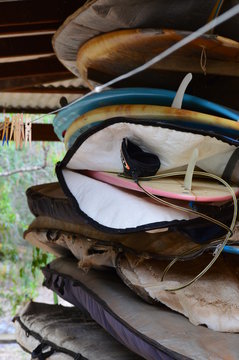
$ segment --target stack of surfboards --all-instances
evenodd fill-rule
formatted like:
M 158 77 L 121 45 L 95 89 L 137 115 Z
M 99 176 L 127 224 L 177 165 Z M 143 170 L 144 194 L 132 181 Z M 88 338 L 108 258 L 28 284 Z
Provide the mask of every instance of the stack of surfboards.
M 239 312 L 238 307 L 239 285 L 237 256 L 226 253 L 217 258 L 227 240 L 231 252 L 235 251 L 238 240 L 236 220 L 239 189 L 238 154 L 239 114 L 221 105 L 184 93 L 191 77 L 187 75 L 176 93 L 175 85 L 187 69 L 198 74 L 196 86 L 206 74 L 199 74 L 204 70 L 210 77 L 219 72 L 216 64 L 222 67 L 225 79 L 236 76 L 239 47 L 233 28 L 220 28 L 220 36 L 229 33 L 233 40 L 208 35 L 199 39 L 169 60 L 159 64 L 141 76 L 127 80 L 127 88 L 112 89 L 91 95 L 61 110 L 54 119 L 54 129 L 59 138 L 65 142 L 67 153 L 55 168 L 59 182 L 34 186 L 26 190 L 29 207 L 36 218 L 23 236 L 32 244 L 56 255 L 57 259 L 43 269 L 46 286 L 77 307 L 86 310 L 94 320 L 119 342 L 134 353 L 146 359 L 237 359 L 239 351 Z M 156 11 L 156 1 L 141 1 L 127 2 L 127 11 L 123 19 L 116 1 L 98 0 L 89 3 L 72 16 L 55 35 L 54 46 L 59 59 L 91 87 L 94 81 L 101 83 L 123 73 L 140 64 L 185 36 L 183 31 L 154 29 L 156 23 L 165 26 L 166 13 Z M 122 152 L 124 142 L 138 149 L 140 154 L 151 154 L 158 159 L 159 166 L 153 175 L 135 177 Z M 210 5 L 205 1 L 200 6 L 202 24 L 221 2 L 217 1 Z M 168 82 L 166 87 L 174 90 L 144 87 L 149 83 L 153 87 L 156 74 L 159 86 Z M 182 29 L 178 16 L 172 27 Z M 186 30 L 191 31 L 198 25 L 192 21 Z M 177 11 L 177 1 L 170 1 Z M 196 276 L 209 267 L 203 276 Z M 140 156 L 134 159 L 138 164 L 141 160 Z

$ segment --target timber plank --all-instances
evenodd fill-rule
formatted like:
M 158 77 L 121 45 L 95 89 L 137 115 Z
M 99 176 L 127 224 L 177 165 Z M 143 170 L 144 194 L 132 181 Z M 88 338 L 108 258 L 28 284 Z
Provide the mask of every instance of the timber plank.
M 51 142 L 56 141 L 60 141 L 54 132 L 53 126 L 52 124 L 48 124 L 32 123 L 32 141 L 49 141 Z M 0 130 L 0 139 L 2 139 L 2 130 Z M 10 109 L 8 109 L 9 114 L 10 113 Z M 30 110 L 25 113 L 29 113 Z M 3 123 L 0 123 L 0 127 L 1 129 L 1 124 Z

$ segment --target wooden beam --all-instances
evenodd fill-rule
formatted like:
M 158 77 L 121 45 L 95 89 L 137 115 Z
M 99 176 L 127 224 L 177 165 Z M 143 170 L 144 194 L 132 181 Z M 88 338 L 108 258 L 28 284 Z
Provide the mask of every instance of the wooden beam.
M 85 3 L 85 0 L 43 0 L 39 1 L 33 0 L 25 0 L 21 1 L 0 2 L 0 27 L 4 27 L 20 25 L 39 24 L 52 24 L 62 22 L 70 15 Z
M 24 93 L 43 94 L 79 94 L 84 95 L 89 92 L 89 89 L 81 87 L 78 88 L 74 87 L 65 87 L 61 86 L 55 87 L 45 86 L 47 87 L 41 86 L 43 87 L 26 87 L 26 88 L 7 90 L 3 92 L 10 93 Z
M 10 38 L 6 38 L 0 39 L 0 58 L 18 57 L 28 55 L 55 54 L 51 43 L 52 35 L 46 34 L 48 35 L 27 36 Z
M 56 141 L 60 141 L 54 132 L 53 125 L 51 124 L 44 124 L 32 123 L 32 141 L 52 141 L 50 142 Z M 2 130 L 0 130 L 0 139 L 2 139 Z M 0 126 L 1 128 L 1 124 L 0 122 Z
M 49 74 L 65 73 L 69 72 L 58 60 L 55 55 L 53 55 L 48 57 L 35 60 L 17 62 L 5 64 L 0 64 L 0 79 L 5 79 L 14 77 L 21 78 L 31 76 Z
M 32 36 L 36 34 L 54 34 L 61 24 L 61 22 L 56 22 L 58 23 L 48 24 L 41 24 L 19 25 L 3 27 L 0 27 L 0 38 L 16 37 L 21 36 Z
M 16 107 L 10 107 L 4 108 L 1 104 L 0 109 L 0 111 L 3 112 L 3 111 L 7 111 L 7 113 L 14 114 L 22 113 L 29 114 L 48 114 L 53 111 L 58 109 L 59 108 L 52 109 L 54 108 L 48 108 L 47 106 L 44 108 L 33 108 L 29 106 L 20 106 L 20 105 Z
M 60 141 L 56 135 L 52 124 L 39 124 L 33 123 L 32 126 L 32 140 L 35 141 Z
M 40 85 L 44 83 L 49 83 L 58 81 L 62 81 L 72 79 L 75 77 L 70 72 L 66 73 L 66 74 L 62 73 L 52 74 L 48 74 L 36 76 L 31 77 L 14 79 L 14 78 L 9 79 L 5 80 L 0 80 L 0 88 L 2 92 L 6 91 L 7 90 L 18 90 L 22 88 L 36 85 Z
M 0 64 L 0 87 L 1 91 L 7 90 L 27 87 L 42 84 L 44 83 L 58 81 L 75 78 L 75 76 L 66 69 L 58 60 L 55 56 L 48 56 L 50 57 L 33 60 L 16 62 L 12 63 Z

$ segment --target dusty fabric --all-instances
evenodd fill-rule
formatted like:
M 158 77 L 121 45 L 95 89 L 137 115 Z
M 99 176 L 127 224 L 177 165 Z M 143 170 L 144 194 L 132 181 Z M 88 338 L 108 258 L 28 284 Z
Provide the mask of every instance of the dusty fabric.
M 151 229 L 159 227 L 163 224 L 168 224 L 172 221 L 191 220 L 196 216 L 174 208 L 165 206 L 152 201 L 148 196 L 107 184 L 85 175 L 82 170 L 106 171 L 122 173 L 123 169 L 120 153 L 122 139 L 126 137 L 144 150 L 159 156 L 161 164 L 158 174 L 171 171 L 186 169 L 193 151 L 197 148 L 199 156 L 196 165 L 199 169 L 221 177 L 226 165 L 237 147 L 235 142 L 231 143 L 228 139 L 207 135 L 203 132 L 183 131 L 168 125 L 157 124 L 146 119 L 142 122 L 129 118 L 113 118 L 79 137 L 60 164 L 56 168 L 58 179 L 63 189 L 73 201 L 80 214 L 98 228 L 113 232 L 117 231 L 124 232 Z
M 52 183 L 37 185 L 29 187 L 26 191 L 26 195 L 29 208 L 32 213 L 36 216 L 49 216 L 58 219 L 64 220 L 72 223 L 83 224 L 84 220 L 78 215 L 71 201 L 64 193 L 58 182 L 54 182 Z
M 27 191 L 27 197 L 30 210 L 34 213 L 37 217 L 30 226 L 29 229 L 37 229 L 52 230 L 57 229 L 82 235 L 95 240 L 101 240 L 112 243 L 115 247 L 122 244 L 123 248 L 132 249 L 138 253 L 150 254 L 152 256 L 164 256 L 173 257 L 196 247 L 195 252 L 200 252 L 201 247 L 194 244 L 204 244 L 218 237 L 218 229 L 206 221 L 200 218 L 188 221 L 176 222 L 169 224 L 165 224 L 151 231 L 137 231 L 136 233 L 130 232 L 122 234 L 110 232 L 106 232 L 101 229 L 96 229 L 90 222 L 85 220 L 77 211 L 70 200 L 64 194 L 59 183 L 49 183 L 31 187 Z M 199 211 L 205 212 L 210 216 L 216 217 L 226 223 L 231 221 L 233 207 L 229 204 L 229 206 L 225 205 L 217 207 L 212 206 L 204 207 Z
M 85 271 L 88 271 L 91 267 L 96 268 L 115 267 L 115 260 L 117 252 L 110 244 L 104 245 L 99 242 L 85 237 L 81 235 L 74 234 L 56 230 L 49 230 L 45 231 L 35 230 L 28 230 L 24 235 L 25 239 L 33 245 L 42 249 L 43 251 L 52 253 L 57 256 L 66 256 L 70 254 L 79 260 L 78 265 L 81 268 Z
M 71 239 L 88 239 L 89 244 L 97 244 L 101 247 L 110 247 L 116 252 L 128 252 L 148 258 L 163 259 L 171 259 L 184 253 L 189 252 L 186 258 L 191 258 L 199 255 L 205 250 L 204 246 L 213 247 L 220 239 L 208 243 L 195 243 L 182 230 L 174 228 L 171 229 L 167 228 L 158 229 L 150 231 L 124 234 L 108 234 L 98 230 L 88 224 L 79 226 L 79 225 L 48 217 L 39 216 L 30 224 L 28 229 L 24 234 L 24 238 L 34 246 L 40 247 L 43 251 L 55 254 L 56 256 L 60 256 L 69 254 L 69 249 L 65 242 L 60 240 L 69 238 Z M 189 226 L 196 226 L 195 230 L 199 238 L 203 239 L 204 232 L 208 233 L 208 228 L 199 222 L 198 224 L 191 223 Z M 232 244 L 239 240 L 238 235 L 238 231 L 236 231 L 232 238 Z M 74 242 L 78 246 L 77 240 Z
M 129 255 L 125 255 L 118 259 L 118 273 L 127 285 L 146 300 L 160 302 L 164 304 L 170 308 L 183 314 L 195 325 L 205 325 L 214 330 L 226 332 L 239 332 L 239 308 L 238 304 L 239 290 L 239 282 L 238 278 L 235 274 L 236 268 L 232 266 L 221 256 L 207 273 L 195 283 L 183 289 L 176 291 L 164 291 L 168 289 L 176 288 L 186 283 L 195 277 L 211 260 L 213 256 L 202 256 L 192 261 L 179 262 L 173 266 L 165 277 L 164 281 L 161 281 L 162 274 L 168 263 L 163 261 L 145 260 Z
M 140 359 L 140 357 L 132 353 L 125 348 L 111 337 L 99 326 L 91 319 L 89 315 L 76 308 L 72 307 L 67 308 L 60 305 L 53 305 L 31 302 L 23 309 L 20 315 L 15 317 L 16 337 L 17 341 L 22 347 L 31 352 L 41 343 L 45 342 L 51 344 L 50 348 L 57 350 L 48 359 L 56 360 L 73 359 L 77 356 L 82 356 L 86 360 L 109 360 L 113 359 L 122 360 L 133 360 Z
M 237 360 L 239 351 L 238 334 L 222 333 L 211 330 L 204 326 L 196 326 L 189 322 L 186 317 L 160 304 L 156 305 L 148 304 L 137 296 L 112 273 L 92 270 L 86 273 L 77 268 L 77 263 L 66 259 L 58 259 L 43 269 L 46 286 L 55 291 L 66 300 L 78 306 L 83 306 L 90 312 L 94 319 L 107 329 L 111 334 L 135 351 L 139 351 L 148 360 L 157 360 L 169 355 L 173 359 L 185 359 L 203 360 L 207 359 L 228 360 Z M 64 284 L 63 290 L 60 294 L 58 285 Z

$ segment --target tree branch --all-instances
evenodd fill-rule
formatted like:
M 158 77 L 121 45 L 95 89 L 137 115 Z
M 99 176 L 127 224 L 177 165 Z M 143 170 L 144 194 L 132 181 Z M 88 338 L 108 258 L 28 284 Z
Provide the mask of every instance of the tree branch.
M 7 177 L 18 173 L 31 172 L 40 170 L 44 169 L 48 166 L 47 162 L 47 158 L 49 150 L 49 146 L 45 146 L 45 145 L 43 142 L 42 149 L 43 147 L 44 156 L 43 160 L 43 164 L 38 166 L 28 167 L 14 170 L 6 172 L 0 173 L 0 177 Z

